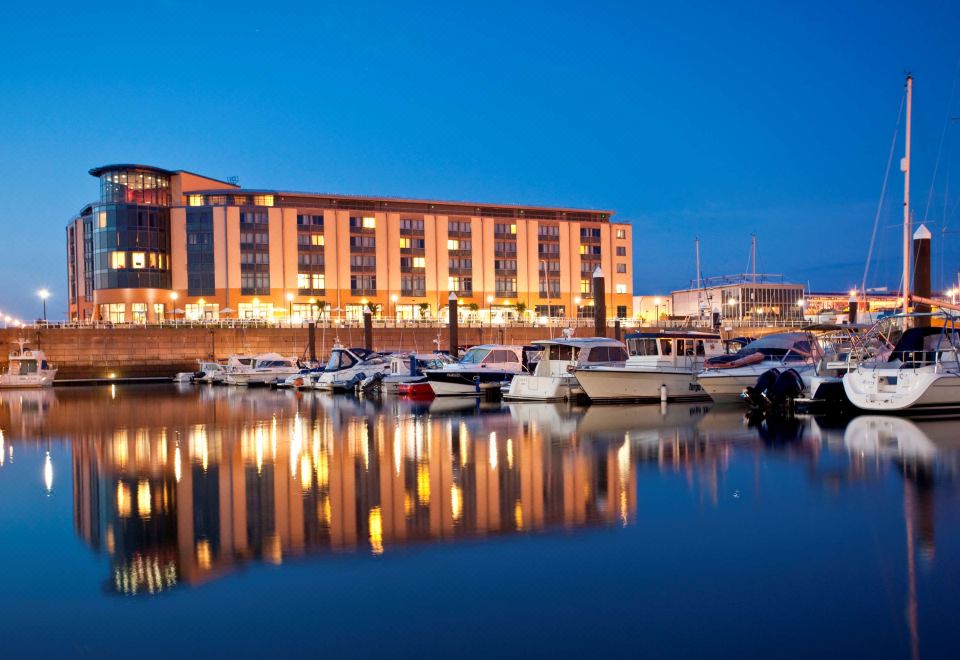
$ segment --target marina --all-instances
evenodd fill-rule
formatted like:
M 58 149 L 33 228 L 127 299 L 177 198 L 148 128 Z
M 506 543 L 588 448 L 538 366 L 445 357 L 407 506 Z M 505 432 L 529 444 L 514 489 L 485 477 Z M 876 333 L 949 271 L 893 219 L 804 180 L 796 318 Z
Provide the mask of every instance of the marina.
M 315 391 L 169 384 L 0 392 L 0 501 L 18 503 L 0 508 L 0 560 L 9 569 L 0 598 L 4 652 L 13 655 L 118 654 L 162 621 L 181 632 L 154 640 L 147 655 L 175 654 L 186 645 L 199 655 L 286 653 L 322 639 L 327 653 L 366 656 L 408 652 L 412 643 L 432 654 L 495 652 L 554 654 L 617 652 L 627 644 L 641 655 L 742 657 L 769 649 L 773 637 L 785 656 L 806 657 L 827 645 L 836 653 L 878 656 L 936 649 L 952 643 L 953 578 L 960 569 L 960 451 L 953 421 L 919 421 L 867 415 L 839 424 L 815 417 L 753 422 L 741 407 L 693 403 L 580 407 L 557 403 L 491 403 L 453 396 L 417 403 L 394 397 L 370 400 Z M 516 620 L 533 609 L 550 634 L 531 637 Z M 690 635 L 667 623 L 677 618 L 705 621 L 709 634 Z M 241 627 L 248 601 L 274 603 Z M 60 635 L 43 637 L 48 619 L 59 619 Z M 481 609 L 483 625 L 463 626 L 464 618 Z M 284 635 L 262 634 L 281 625 Z

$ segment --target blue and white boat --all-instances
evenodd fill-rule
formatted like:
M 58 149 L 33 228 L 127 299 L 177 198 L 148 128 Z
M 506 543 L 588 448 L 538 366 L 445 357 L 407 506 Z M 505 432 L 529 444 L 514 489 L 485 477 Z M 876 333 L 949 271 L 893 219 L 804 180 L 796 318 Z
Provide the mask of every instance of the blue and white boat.
M 468 350 L 458 362 L 439 368 L 424 371 L 435 396 L 473 395 L 478 394 L 486 387 L 495 386 L 507 387 L 515 375 L 522 373 L 531 373 L 532 369 L 528 352 L 532 351 L 537 352 L 537 348 L 529 347 L 526 352 L 524 346 L 487 344 L 476 346 Z

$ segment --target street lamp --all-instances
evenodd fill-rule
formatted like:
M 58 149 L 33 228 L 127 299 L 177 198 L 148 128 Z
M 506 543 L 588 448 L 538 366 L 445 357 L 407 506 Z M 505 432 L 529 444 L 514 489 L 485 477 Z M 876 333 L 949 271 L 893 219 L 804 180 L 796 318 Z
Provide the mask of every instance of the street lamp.
M 47 319 L 46 303 L 47 299 L 50 295 L 50 293 L 47 289 L 43 288 L 37 292 L 39 297 L 42 299 L 43 309 L 43 319 L 45 323 Z
M 291 293 L 289 293 L 285 296 L 288 302 L 288 322 L 292 323 L 292 304 L 295 296 Z
M 660 297 L 654 297 L 655 311 L 655 323 L 656 327 L 659 327 L 660 314 L 659 313 L 659 307 L 662 301 Z
M 397 312 L 396 308 L 399 297 L 397 294 L 392 294 L 390 298 L 391 302 L 392 302 L 393 306 L 392 314 L 394 318 L 394 322 L 396 325 L 396 316 Z

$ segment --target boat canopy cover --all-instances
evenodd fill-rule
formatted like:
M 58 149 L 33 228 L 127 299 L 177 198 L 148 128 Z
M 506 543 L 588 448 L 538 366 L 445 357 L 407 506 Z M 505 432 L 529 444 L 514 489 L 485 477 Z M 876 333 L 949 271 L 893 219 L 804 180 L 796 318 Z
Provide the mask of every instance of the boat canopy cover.
M 939 327 L 916 327 L 906 330 L 892 351 L 888 360 L 890 362 L 907 359 L 908 355 L 912 357 L 919 353 L 930 352 L 956 346 L 957 341 L 952 331 Z
M 651 338 L 686 339 L 721 340 L 720 335 L 716 333 L 710 333 L 690 331 L 675 331 L 671 332 L 643 332 L 626 334 L 624 339 L 647 339 Z

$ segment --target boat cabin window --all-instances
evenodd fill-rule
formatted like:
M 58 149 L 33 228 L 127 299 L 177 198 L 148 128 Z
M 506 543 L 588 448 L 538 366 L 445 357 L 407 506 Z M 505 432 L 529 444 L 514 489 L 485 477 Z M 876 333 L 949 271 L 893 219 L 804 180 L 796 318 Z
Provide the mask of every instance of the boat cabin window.
M 354 357 L 345 351 L 341 350 L 333 350 L 327 364 L 326 369 L 330 371 L 348 368 L 355 364 L 357 361 Z
M 489 363 L 515 363 L 519 361 L 516 355 L 513 351 L 503 350 L 494 350 L 490 352 L 489 357 L 483 361 Z
M 37 362 L 34 360 L 12 360 L 10 364 L 10 375 L 20 375 L 33 374 L 37 373 Z
M 658 355 L 657 344 L 657 340 L 653 338 L 636 338 L 627 340 L 630 355 L 637 356 L 654 356 Z
M 677 339 L 678 351 L 678 355 L 693 356 L 701 356 L 705 355 L 704 343 L 702 339 Z
M 672 340 L 668 339 L 660 339 L 661 355 L 668 356 L 672 355 Z
M 460 360 L 461 364 L 480 364 L 489 352 L 485 349 L 477 348 L 473 348 L 468 350 Z
M 575 361 L 577 354 L 577 350 L 575 347 L 567 345 L 549 345 L 547 348 L 547 357 L 551 360 Z
M 588 362 L 624 362 L 627 358 L 626 352 L 622 347 L 616 346 L 598 346 L 592 348 L 589 353 L 586 360 Z

